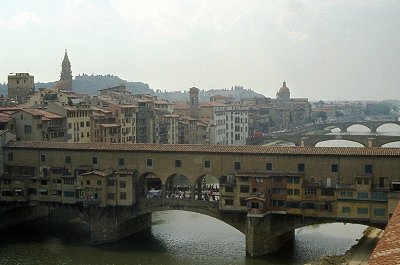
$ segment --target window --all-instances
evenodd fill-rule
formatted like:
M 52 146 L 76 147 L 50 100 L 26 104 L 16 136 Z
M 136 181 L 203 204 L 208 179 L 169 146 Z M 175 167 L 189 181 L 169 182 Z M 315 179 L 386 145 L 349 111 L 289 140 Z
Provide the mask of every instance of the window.
M 338 172 L 338 164 L 332 164 L 331 167 L 331 172 Z
M 102 183 L 99 179 L 97 182 L 98 187 L 99 186 L 103 185 L 102 184 Z
M 86 127 L 90 127 L 90 122 L 88 120 L 86 123 Z
M 373 211 L 374 215 L 377 216 L 384 216 L 385 214 L 385 209 L 381 208 L 374 208 Z
M 115 186 L 115 180 L 111 179 L 110 178 L 107 182 L 107 185 L 110 186 Z
M 266 163 L 266 171 L 272 171 L 273 169 L 273 167 L 272 163 Z
M 80 122 L 80 127 L 83 128 L 85 124 L 84 122 Z
M 175 160 L 175 167 L 180 168 L 181 166 L 181 160 Z
M 62 195 L 62 191 L 60 190 L 53 190 L 52 193 L 52 195 L 57 196 L 61 196 Z
M 237 170 L 241 170 L 241 162 L 234 162 L 234 169 Z
M 115 200 L 115 193 L 107 193 L 108 200 Z
M 64 184 L 69 185 L 73 185 L 74 183 L 74 179 L 72 178 L 64 178 Z
M 300 190 L 298 189 L 287 189 L 287 195 L 300 195 Z
M 225 186 L 225 192 L 233 192 L 233 187 L 229 187 Z
M 66 164 L 70 164 L 71 162 L 71 156 L 65 156 L 65 162 Z
M 369 197 L 369 196 L 368 192 L 358 192 L 357 194 L 357 198 L 360 199 L 368 199 Z
M 292 183 L 299 184 L 300 182 L 300 177 L 287 177 L 287 181 L 288 183 Z
M 248 187 L 250 186 L 240 186 L 240 192 L 243 193 L 249 193 L 250 188 Z
M 350 213 L 350 207 L 342 207 L 342 213 Z
M 8 153 L 8 161 L 13 161 L 13 153 Z
M 75 197 L 75 192 L 73 191 L 64 191 L 64 197 Z
M 384 177 L 380 177 L 379 180 L 379 187 L 381 188 L 385 187 L 385 178 Z
M 124 166 L 125 165 L 125 161 L 124 158 L 118 158 L 118 165 L 120 166 Z
M 357 208 L 357 213 L 360 214 L 368 214 L 368 208 Z
M 32 126 L 30 125 L 25 125 L 24 128 L 24 132 L 27 133 L 31 133 L 32 131 Z
M 90 180 L 86 180 L 86 185 L 90 185 Z
M 126 188 L 126 181 L 120 181 L 120 188 Z
M 372 174 L 373 172 L 373 166 L 371 165 L 365 165 L 364 169 L 364 173 Z
M 317 189 L 315 188 L 305 188 L 304 193 L 306 195 L 316 195 L 317 191 Z
M 98 163 L 98 158 L 94 156 L 94 157 L 91 158 L 92 162 L 92 165 L 97 165 Z
M 204 167 L 207 168 L 211 168 L 211 161 L 209 160 L 205 160 L 204 163 Z
M 228 206 L 233 206 L 233 199 L 225 199 L 225 205 Z
M 122 200 L 126 200 L 126 192 L 121 192 L 120 195 L 120 199 Z
M 146 164 L 148 167 L 152 167 L 153 165 L 153 160 L 151 158 L 147 158 L 146 160 Z
M 321 189 L 321 196 L 334 196 L 334 189 Z
M 242 198 L 241 196 L 240 201 L 240 206 L 247 206 L 247 203 L 246 198 Z
M 299 163 L 298 166 L 298 172 L 304 172 L 305 170 L 305 164 L 303 163 Z
M 40 156 L 40 160 L 41 162 L 45 162 L 46 160 L 46 155 L 42 154 Z

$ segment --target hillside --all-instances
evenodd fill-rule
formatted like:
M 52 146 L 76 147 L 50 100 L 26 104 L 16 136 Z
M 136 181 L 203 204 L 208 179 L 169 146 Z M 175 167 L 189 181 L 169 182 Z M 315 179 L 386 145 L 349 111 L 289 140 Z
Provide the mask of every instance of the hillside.
M 183 91 L 178 91 L 170 92 L 159 89 L 152 90 L 148 84 L 140 82 L 134 82 L 123 80 L 117 76 L 111 75 L 90 75 L 84 74 L 82 75 L 76 76 L 72 83 L 73 89 L 76 93 L 83 93 L 91 95 L 97 95 L 99 89 L 122 85 L 122 84 L 126 86 L 128 90 L 136 94 L 148 94 L 170 101 L 188 101 L 188 93 L 189 87 Z M 262 97 L 264 96 L 249 89 L 246 89 L 240 86 L 235 86 L 229 89 L 221 89 L 201 90 L 199 96 L 199 101 L 208 101 L 211 96 L 220 95 L 233 98 L 237 100 L 244 98 Z M 35 83 L 37 89 L 42 87 L 46 88 L 50 88 L 54 86 L 56 82 L 42 83 Z M 7 95 L 7 84 L 0 84 L 0 94 Z

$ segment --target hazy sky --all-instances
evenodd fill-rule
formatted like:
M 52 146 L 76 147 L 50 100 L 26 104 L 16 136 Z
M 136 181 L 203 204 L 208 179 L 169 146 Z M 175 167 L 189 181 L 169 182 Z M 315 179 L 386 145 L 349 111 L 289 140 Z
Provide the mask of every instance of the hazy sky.
M 352 99 L 400 99 L 400 1 L 356 0 L 283 1 L 229 0 L 194 1 L 184 0 L 155 1 L 149 0 L 134 1 L 112 0 L 47 0 L 0 0 L 0 83 L 7 82 L 7 75 L 11 72 L 28 72 L 35 76 L 35 81 L 45 82 L 58 80 L 65 48 L 67 48 L 74 76 L 82 73 L 113 74 L 130 81 L 144 81 L 154 88 L 173 90 L 185 90 L 194 85 L 201 89 L 226 88 L 236 85 L 242 85 L 273 98 L 285 79 L 293 97 L 307 97 L 311 99 L 339 100 Z

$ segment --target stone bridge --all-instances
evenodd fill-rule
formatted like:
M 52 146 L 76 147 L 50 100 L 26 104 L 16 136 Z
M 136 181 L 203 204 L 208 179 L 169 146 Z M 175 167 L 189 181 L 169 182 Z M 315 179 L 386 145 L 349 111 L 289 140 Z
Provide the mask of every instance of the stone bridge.
M 184 199 L 151 198 L 138 199 L 136 206 L 126 207 L 108 207 L 86 206 L 79 204 L 72 205 L 58 204 L 47 204 L 43 203 L 39 205 L 14 208 L 10 208 L 0 214 L 2 216 L 0 224 L 2 228 L 10 226 L 44 217 L 57 207 L 66 208 L 74 211 L 79 214 L 84 221 L 90 225 L 91 239 L 91 244 L 100 244 L 116 241 L 143 230 L 151 227 L 152 223 L 151 214 L 158 211 L 179 210 L 200 213 L 217 219 L 233 227 L 245 235 L 246 245 L 246 252 L 253 257 L 258 256 L 277 251 L 285 244 L 289 241 L 293 240 L 295 235 L 295 229 L 311 225 L 338 222 L 342 222 L 367 225 L 377 227 L 382 229 L 387 225 L 384 223 L 371 223 L 367 221 L 335 218 L 324 218 L 308 217 L 297 215 L 268 214 L 263 217 L 249 217 L 246 211 L 228 211 L 219 209 L 219 202 Z
M 158 211 L 177 210 L 200 213 L 217 219 L 233 227 L 245 235 L 246 241 L 246 252 L 253 257 L 277 251 L 285 244 L 289 241 L 293 240 L 295 235 L 295 229 L 311 225 L 338 222 L 345 222 L 373 226 L 383 229 L 386 225 L 385 223 L 371 223 L 367 221 L 332 218 L 317 218 L 294 215 L 270 214 L 263 217 L 248 217 L 246 211 L 226 211 L 219 209 L 219 202 L 185 199 L 146 198 L 138 200 L 136 207 L 112 207 L 100 208 L 92 207 L 79 209 L 83 220 L 90 224 L 91 232 L 91 244 L 99 244 L 116 241 L 127 236 L 148 228 L 152 226 L 151 214 Z
M 265 143 L 266 142 L 280 140 L 291 142 L 295 144 L 295 146 L 309 146 L 311 147 L 316 145 L 317 143 L 329 140 L 346 140 L 356 142 L 361 144 L 367 147 L 380 147 L 383 145 L 388 143 L 400 141 L 400 136 L 371 135 L 357 135 L 335 134 L 337 135 L 331 134 L 333 135 L 308 135 L 310 136 L 302 135 L 281 135 L 274 137 L 270 136 L 268 137 L 264 137 L 262 141 Z
M 338 128 L 341 129 L 341 132 L 347 132 L 347 130 L 350 126 L 355 125 L 362 125 L 370 129 L 371 133 L 376 133 L 378 128 L 383 125 L 386 124 L 395 124 L 399 126 L 400 126 L 400 121 L 398 121 L 394 117 L 392 121 L 358 121 L 338 122 L 334 123 L 316 124 L 315 126 L 316 128 L 323 129 L 327 127 L 333 126 Z

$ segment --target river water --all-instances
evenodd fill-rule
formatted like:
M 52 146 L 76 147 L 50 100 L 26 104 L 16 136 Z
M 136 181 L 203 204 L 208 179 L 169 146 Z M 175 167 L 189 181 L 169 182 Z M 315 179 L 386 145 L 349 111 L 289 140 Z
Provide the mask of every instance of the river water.
M 235 229 L 220 221 L 204 215 L 180 211 L 169 211 L 153 213 L 153 226 L 149 229 L 117 242 L 95 246 L 90 246 L 90 236 L 88 227 L 80 222 L 79 218 L 63 213 L 56 213 L 54 216 L 31 223 L 18 226 L 8 230 L 0 231 L 0 264 L 14 265 L 49 264 L 65 265 L 74 264 L 90 265 L 127 264 L 149 265 L 158 264 L 197 264 L 201 265 L 220 264 L 234 265 L 238 264 L 254 265 L 293 264 L 302 264 L 316 260 L 326 255 L 341 255 L 357 242 L 366 226 L 349 224 L 337 223 L 306 227 L 297 229 L 294 242 L 285 246 L 278 252 L 267 256 L 252 258 L 246 256 L 244 235 Z M 350 143 L 333 140 L 318 146 L 354 146 Z M 396 133 L 377 131 L 382 134 L 400 135 L 398 128 L 394 128 Z M 360 128 L 356 127 L 356 131 L 349 130 L 349 133 L 357 133 Z M 360 132 L 369 133 L 362 127 Z M 393 146 L 400 146 L 398 142 Z
M 59 213 L 52 217 L 14 228 L 0 233 L 0 264 L 18 265 L 31 264 L 86 264 L 90 265 L 115 264 L 168 264 L 244 264 L 248 265 L 273 264 L 303 264 L 317 259 L 325 255 L 336 255 L 345 253 L 361 236 L 365 226 L 338 223 L 308 227 L 297 229 L 294 242 L 285 246 L 282 250 L 274 254 L 257 258 L 247 257 L 245 251 L 245 239 L 243 234 L 230 226 L 218 220 L 201 214 L 179 211 L 167 211 L 153 214 L 153 226 L 149 229 L 117 242 L 94 246 L 90 246 L 90 238 L 88 227 L 80 222 L 78 218 Z M 58 219 L 65 219 L 61 223 Z

